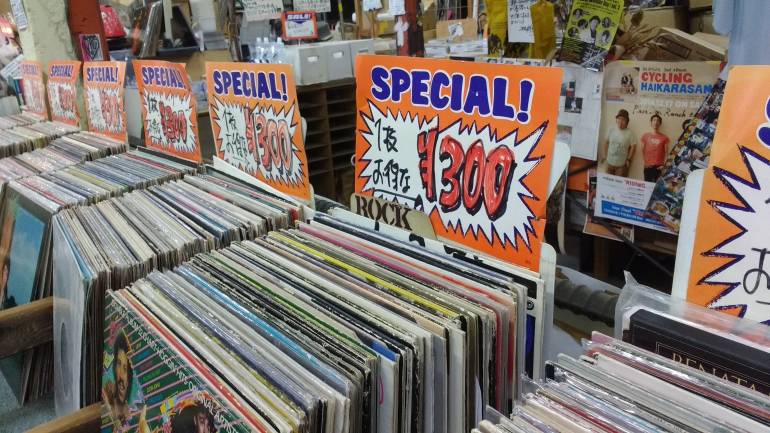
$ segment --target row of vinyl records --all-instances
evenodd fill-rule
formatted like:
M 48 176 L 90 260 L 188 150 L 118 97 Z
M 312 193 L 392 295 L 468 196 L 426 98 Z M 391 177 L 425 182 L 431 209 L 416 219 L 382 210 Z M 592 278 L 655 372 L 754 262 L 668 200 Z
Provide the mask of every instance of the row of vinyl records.
M 409 233 L 393 229 L 388 235 L 375 229 L 375 222 L 336 207 L 328 214 L 316 213 L 310 222 L 297 222 L 294 228 L 272 231 L 254 240 L 238 241 L 225 248 L 197 254 L 172 270 L 154 271 L 126 289 L 107 293 L 103 359 L 100 365 L 103 402 L 102 431 L 183 431 L 193 425 L 209 425 L 204 431 L 315 432 L 467 432 L 480 420 L 486 405 L 508 411 L 517 391 L 524 360 L 526 289 L 514 280 L 538 280 L 536 274 L 452 247 L 433 250 L 408 240 Z
M 578 359 L 563 355 L 546 365 L 546 379 L 517 381 L 522 367 L 523 290 L 517 290 L 508 273 L 512 268 L 452 247 L 434 252 L 396 228 L 383 233 L 371 220 L 336 207 L 290 229 L 273 231 L 256 240 L 236 242 L 223 249 L 201 253 L 173 269 L 153 272 L 124 289 L 107 293 L 102 374 L 102 431 L 317 432 L 452 432 L 517 433 L 770 432 L 770 400 L 763 388 L 770 363 L 767 332 L 753 342 L 732 334 L 638 306 L 622 314 L 623 332 L 633 344 L 696 354 L 722 365 L 734 365 L 730 372 L 743 378 L 736 384 L 707 369 L 598 334 L 585 345 L 585 355 Z

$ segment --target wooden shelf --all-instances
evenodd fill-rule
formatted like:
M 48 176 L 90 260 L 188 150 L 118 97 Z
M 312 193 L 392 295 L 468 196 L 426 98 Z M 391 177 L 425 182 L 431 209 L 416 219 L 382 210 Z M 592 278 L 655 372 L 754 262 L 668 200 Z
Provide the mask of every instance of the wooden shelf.
M 52 341 L 53 333 L 53 297 L 48 297 L 37 301 L 0 311 L 0 359 L 11 356 Z

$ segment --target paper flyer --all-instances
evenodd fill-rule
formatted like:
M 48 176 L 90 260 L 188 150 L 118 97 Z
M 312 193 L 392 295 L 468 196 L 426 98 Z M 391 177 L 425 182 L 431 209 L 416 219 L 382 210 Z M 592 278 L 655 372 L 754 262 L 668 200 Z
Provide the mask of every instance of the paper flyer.
M 476 63 L 397 57 L 360 55 L 357 59 L 357 105 L 359 112 L 357 127 L 355 192 L 397 202 L 428 214 L 437 236 L 534 270 L 538 269 L 544 225 L 545 209 L 556 128 L 561 71 L 555 68 L 510 66 L 489 64 L 480 70 Z
M 321 13 L 327 12 L 331 12 L 331 2 L 328 0 L 294 0 L 294 11 L 313 11 Z
M 767 243 L 770 233 L 767 217 L 770 213 L 770 118 L 770 66 L 737 66 L 730 71 L 718 124 L 711 149 L 710 162 L 705 174 L 699 208 L 697 227 L 689 228 L 696 232 L 687 296 L 689 302 L 770 325 L 770 261 Z
M 532 25 L 532 20 L 530 8 L 534 1 L 532 0 L 508 0 L 508 36 L 507 41 L 511 43 L 521 42 L 530 43 L 534 43 L 534 35 Z
M 42 64 L 37 61 L 24 60 L 21 65 L 21 74 L 23 85 L 23 93 L 25 106 L 23 112 L 31 114 L 47 120 L 48 117 L 46 102 L 46 93 L 43 79 Z
M 676 63 L 617 61 L 609 64 L 604 71 L 602 120 L 599 132 L 598 166 L 595 216 L 666 232 L 675 233 L 670 227 L 662 223 L 661 219 L 646 210 L 656 182 L 661 174 L 674 139 L 680 136 L 707 96 L 711 93 L 719 72 L 719 64 L 715 62 L 680 62 Z
M 285 64 L 249 64 L 229 62 L 208 62 L 206 67 L 209 107 L 217 157 L 279 190 L 303 201 L 311 199 L 307 158 L 301 133 L 301 122 L 292 66 Z
M 720 79 L 714 86 L 710 95 L 706 98 L 693 119 L 688 124 L 676 144 L 671 150 L 648 203 L 648 211 L 652 212 L 661 222 L 675 232 L 679 232 L 687 177 L 693 170 L 707 168 L 712 143 L 716 129 L 716 122 L 719 116 L 726 82 Z
M 197 102 L 193 94 L 189 78 L 184 64 L 150 60 L 134 60 L 133 64 L 142 108 L 142 117 L 144 125 L 145 146 L 181 158 L 199 163 L 202 162 L 202 157 L 198 133 Z
M 83 62 L 83 82 L 86 98 L 87 117 L 90 131 L 110 137 L 123 142 L 127 141 L 126 113 L 124 108 L 125 88 L 124 90 L 125 70 L 126 66 L 125 62 L 106 61 L 98 61 L 94 62 Z
M 241 0 L 244 8 L 244 15 L 247 21 L 260 21 L 279 18 L 281 13 L 283 10 L 283 0 Z
M 51 116 L 52 120 L 72 125 L 79 125 L 80 119 L 80 114 L 77 105 L 77 88 L 80 75 L 81 61 L 56 61 L 49 64 L 48 81 L 47 85 L 48 91 L 48 99 L 51 110 Z
M 592 70 L 601 70 L 607 53 L 612 43 L 618 28 L 622 14 L 624 4 L 623 0 L 574 0 L 572 6 L 560 53 L 560 60 L 575 63 Z

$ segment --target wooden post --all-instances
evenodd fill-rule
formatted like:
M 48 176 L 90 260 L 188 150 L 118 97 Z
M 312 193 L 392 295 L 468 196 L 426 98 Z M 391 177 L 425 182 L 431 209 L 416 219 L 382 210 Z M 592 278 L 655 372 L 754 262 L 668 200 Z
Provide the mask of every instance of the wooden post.
M 1 311 L 0 312 L 0 359 L 13 355 L 52 341 L 53 333 L 53 297 L 47 298 Z
M 90 433 L 99 432 L 101 412 L 101 403 L 96 403 L 73 413 L 56 419 L 27 431 L 27 433 Z

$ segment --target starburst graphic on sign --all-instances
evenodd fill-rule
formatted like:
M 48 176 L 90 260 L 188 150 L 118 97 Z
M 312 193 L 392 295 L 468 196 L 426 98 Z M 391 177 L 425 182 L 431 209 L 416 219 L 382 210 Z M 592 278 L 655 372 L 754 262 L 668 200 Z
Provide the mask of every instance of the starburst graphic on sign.
M 257 143 L 256 147 L 260 173 L 267 179 L 293 187 L 303 184 L 304 170 L 299 153 L 299 149 L 293 141 L 297 126 L 294 120 L 295 106 L 293 105 L 288 109 L 282 109 L 276 112 L 272 106 L 263 107 L 257 106 L 252 114 L 252 118 L 255 138 Z
M 740 154 L 749 174 L 749 179 L 744 179 L 734 173 L 715 167 L 713 171 L 740 204 L 738 205 L 716 201 L 709 202 L 718 213 L 737 228 L 739 232 L 702 254 L 709 257 L 729 258 L 730 261 L 705 276 L 699 283 L 727 287 L 709 304 L 710 308 L 722 310 L 739 309 L 739 316 L 761 322 L 770 323 L 770 253 L 769 240 L 765 237 L 756 235 L 766 232 L 767 222 L 766 216 L 770 215 L 770 161 L 746 147 L 739 146 Z
M 196 134 L 193 132 L 191 118 L 193 114 L 189 94 L 183 97 L 172 94 L 149 91 L 144 91 L 144 105 L 147 109 L 146 126 L 148 130 L 150 139 L 155 144 L 164 148 L 171 147 L 179 152 L 192 152 L 196 147 Z M 171 124 L 164 127 L 164 115 L 166 123 Z M 168 133 L 174 134 L 169 138 Z
M 527 178 L 544 158 L 533 154 L 544 135 L 548 124 L 544 122 L 526 137 L 521 137 L 519 128 L 500 138 L 490 126 L 468 125 L 459 120 L 441 130 L 438 129 L 438 118 L 427 119 L 414 115 L 390 112 L 384 113 L 370 102 L 371 115 L 361 114 L 365 127 L 362 136 L 368 145 L 362 157 L 361 178 L 365 179 L 363 190 L 372 192 L 376 197 L 398 202 L 429 214 L 438 214 L 445 228 L 460 231 L 464 236 L 470 233 L 477 239 L 482 235 L 489 244 L 496 238 L 504 243 L 509 242 L 518 250 L 520 239 L 527 248 L 531 248 L 531 237 L 537 235 L 532 222 L 537 218 L 529 203 L 544 199 L 535 195 L 527 185 Z M 447 143 L 451 143 L 452 152 L 448 152 L 444 147 Z M 471 154 L 475 156 L 476 165 L 470 164 Z
M 226 162 L 248 173 L 256 173 L 257 169 L 257 163 L 253 151 L 249 148 L 247 138 L 247 118 L 248 108 L 239 104 L 224 103 L 215 98 L 212 104 L 214 108 L 214 121 L 217 125 L 219 130 L 216 139 L 218 143 L 218 152 L 220 157 Z
M 88 100 L 88 109 L 90 126 L 100 131 L 118 133 L 123 131 L 123 120 L 122 113 L 118 113 L 118 102 L 120 89 L 114 88 L 109 88 L 103 89 L 96 87 L 89 87 L 86 92 L 86 96 Z M 110 116 L 111 121 L 107 119 Z

